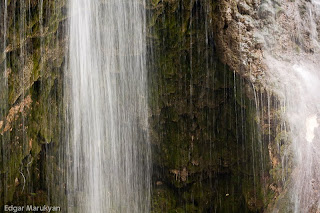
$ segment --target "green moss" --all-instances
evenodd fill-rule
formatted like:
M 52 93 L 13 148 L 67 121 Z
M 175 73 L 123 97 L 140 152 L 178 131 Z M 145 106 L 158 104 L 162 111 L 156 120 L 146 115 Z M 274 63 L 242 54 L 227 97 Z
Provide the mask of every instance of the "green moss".
M 173 212 L 173 209 L 175 209 L 176 204 L 173 193 L 168 189 L 155 189 L 157 190 L 153 190 L 153 205 L 151 211 L 152 213 L 163 212 Z
M 155 53 L 155 72 L 151 77 L 150 91 L 152 112 L 152 133 L 155 180 L 161 180 L 174 194 L 167 199 L 173 199 L 175 204 L 170 207 L 175 212 L 221 212 L 262 211 L 264 207 L 263 190 L 266 182 L 262 182 L 269 170 L 267 144 L 261 142 L 261 137 L 257 117 L 252 86 L 248 82 L 219 62 L 214 45 L 213 26 L 208 22 L 216 14 L 212 14 L 218 6 L 218 2 L 196 1 L 158 1 L 150 20 L 152 28 L 152 42 Z M 158 197 L 153 197 L 153 205 L 156 205 Z
M 51 185 L 44 183 L 46 177 L 53 178 L 47 171 L 58 171 L 60 167 L 52 166 L 51 170 L 47 170 L 44 157 L 46 154 L 50 160 L 52 155 L 56 155 L 60 139 L 61 121 L 62 93 L 58 93 L 62 87 L 62 65 L 64 58 L 65 47 L 63 44 L 63 37 L 59 37 L 61 32 L 58 29 L 62 27 L 63 21 L 66 18 L 63 12 L 65 5 L 65 0 L 53 1 L 43 0 L 44 8 L 40 8 L 40 4 L 35 1 L 24 2 L 29 5 L 23 9 L 19 7 L 24 4 L 16 0 L 8 1 L 8 28 L 6 42 L 9 50 L 4 57 L 6 61 L 7 67 L 10 72 L 8 82 L 8 102 L 7 111 L 3 114 L 7 114 L 9 109 L 19 104 L 26 96 L 31 95 L 31 107 L 25 107 L 24 111 L 17 113 L 14 120 L 10 123 L 11 129 L 0 136 L 1 141 L 5 141 L 5 152 L 1 154 L 4 160 L 0 162 L 1 186 L 8 186 L 0 189 L 1 202 L 16 204 L 29 202 L 40 204 L 44 204 L 50 199 L 54 199 L 44 195 L 49 186 L 58 188 L 61 186 L 54 186 L 57 182 L 57 180 Z M 42 26 L 39 13 L 42 10 L 43 17 Z M 55 158 L 49 165 L 58 165 Z M 53 144 L 48 151 L 48 143 Z M 22 173 L 25 177 L 24 181 Z

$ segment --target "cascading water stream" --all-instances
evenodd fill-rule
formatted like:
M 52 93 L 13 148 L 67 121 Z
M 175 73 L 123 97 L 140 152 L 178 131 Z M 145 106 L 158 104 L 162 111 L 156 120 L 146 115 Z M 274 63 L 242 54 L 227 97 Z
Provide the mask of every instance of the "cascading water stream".
M 67 130 L 68 150 L 70 162 L 67 181 L 68 193 L 68 211 L 73 212 L 135 212 L 140 213 L 149 211 L 150 175 L 150 153 L 148 141 L 147 120 L 146 63 L 145 6 L 142 0 L 70 0 L 70 45 L 65 87 L 66 95 L 69 130 Z
M 268 45 L 265 57 L 265 61 L 268 66 L 267 80 L 266 84 L 277 94 L 281 101 L 284 114 L 284 118 L 289 125 L 289 136 L 292 143 L 290 147 L 286 152 L 290 158 L 292 152 L 293 169 L 291 173 L 291 178 L 288 182 L 288 194 L 291 201 L 292 205 L 284 204 L 289 211 L 298 212 L 318 212 L 320 209 L 320 174 L 320 112 L 320 64 L 319 60 L 320 56 L 319 36 L 316 29 L 319 27 L 320 5 L 318 0 L 314 0 L 310 2 L 299 1 L 291 2 L 282 2 L 287 8 L 286 15 L 295 21 L 287 20 L 286 24 L 280 19 L 274 23 L 274 36 L 277 32 L 285 32 L 279 41 L 274 46 Z M 281 44 L 285 40 L 286 32 L 290 36 L 295 38 L 294 45 L 297 45 L 292 48 L 289 41 Z M 287 32 L 293 26 L 293 31 Z M 284 29 L 283 26 L 289 26 Z M 285 168 L 286 164 L 281 167 Z

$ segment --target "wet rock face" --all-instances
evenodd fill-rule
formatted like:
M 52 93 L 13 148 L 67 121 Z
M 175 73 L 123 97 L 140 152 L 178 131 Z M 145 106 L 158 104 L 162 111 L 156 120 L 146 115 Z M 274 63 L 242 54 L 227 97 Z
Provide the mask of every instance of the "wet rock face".
M 48 189 L 52 174 L 47 171 L 46 162 L 51 161 L 54 168 L 57 162 L 50 157 L 59 143 L 61 133 L 62 111 L 62 77 L 64 54 L 66 47 L 66 38 L 64 32 L 64 21 L 66 17 L 65 0 L 53 1 L 24 1 L 12 0 L 2 2 L 0 16 L 1 22 L 0 43 L 0 74 L 0 95 L 1 99 L 0 106 L 0 139 L 1 143 L 0 176 L 0 207 L 5 203 L 20 204 L 33 200 L 39 204 L 45 204 L 47 198 L 43 192 Z
M 266 65 L 266 71 L 267 77 L 263 84 L 278 97 L 282 101 L 281 105 L 286 107 L 286 111 L 282 111 L 282 114 L 286 115 L 288 111 L 297 108 L 297 102 L 304 103 L 308 103 L 308 107 L 312 108 L 313 101 L 303 101 L 300 99 L 310 93 L 311 89 L 307 92 L 303 92 L 299 95 L 300 89 L 293 85 L 303 84 L 302 77 L 295 78 L 295 71 L 294 66 L 299 66 L 303 67 L 302 74 L 306 76 L 313 72 L 317 75 L 318 71 L 314 67 L 319 67 L 319 50 L 318 45 L 320 24 L 319 20 L 320 11 L 316 1 L 295 1 L 286 0 L 273 2 L 263 1 L 263 3 L 273 14 L 269 13 L 262 17 L 256 30 L 263 39 L 263 50 L 264 56 L 263 61 Z M 311 201 L 316 205 L 317 200 L 316 196 L 309 196 L 312 192 L 313 185 L 308 183 L 312 181 L 304 177 L 302 181 L 299 175 L 301 171 L 308 173 L 311 167 L 305 157 L 301 157 L 302 161 L 297 160 L 296 155 L 299 151 L 294 147 L 304 144 L 304 139 L 299 138 L 296 134 L 304 131 L 304 126 L 298 128 L 295 125 L 304 124 L 305 120 L 304 115 L 299 113 L 304 110 L 299 109 L 298 114 L 300 115 L 298 122 L 292 122 L 289 116 L 283 118 L 282 122 L 289 128 L 285 130 L 278 131 L 278 139 L 282 138 L 281 147 L 278 151 L 275 147 L 277 143 L 271 144 L 273 157 L 277 155 L 281 156 L 281 162 L 285 162 L 289 164 L 284 170 L 288 173 L 286 178 L 282 177 L 285 183 L 273 189 L 276 193 L 276 199 L 274 207 L 280 211 L 292 211 L 291 208 L 302 209 L 309 212 L 317 211 L 305 204 Z M 276 170 L 281 169 L 280 163 L 273 160 L 273 169 L 271 172 L 274 177 L 281 176 Z M 285 96 L 286 101 L 283 100 L 283 93 L 287 87 L 290 93 Z M 288 100 L 298 101 L 293 104 L 284 104 L 284 102 L 292 103 Z M 298 191 L 296 186 L 302 187 L 305 191 Z M 303 169 L 299 169 L 299 164 L 303 164 Z M 317 87 L 317 83 L 308 84 Z M 286 139 L 285 135 L 289 135 L 289 139 Z M 314 113 L 311 109 L 308 113 Z M 299 185 L 306 183 L 303 187 Z M 297 128 L 299 131 L 292 131 Z M 289 96 L 294 93 L 293 97 Z M 293 147 L 290 143 L 295 144 Z M 288 79 L 288 83 L 284 82 Z M 304 145 L 303 149 L 307 149 Z M 317 79 L 317 77 L 312 78 Z
M 266 68 L 262 60 L 264 47 L 275 43 L 267 34 L 257 33 L 259 29 L 272 25 L 275 17 L 285 20 L 282 6 L 277 1 L 239 0 L 210 1 L 206 0 L 153 0 L 148 2 L 150 17 L 149 23 L 150 33 L 149 40 L 154 52 L 150 67 L 150 98 L 151 114 L 150 123 L 154 166 L 152 212 L 218 212 L 263 211 L 276 193 L 281 198 L 280 173 L 281 169 L 278 148 L 273 141 L 283 144 L 288 140 L 283 132 L 278 131 L 280 118 L 277 111 L 272 108 L 278 104 L 277 100 L 258 86 Z M 60 169 L 57 165 L 57 160 L 63 118 L 62 103 L 62 76 L 67 39 L 64 29 L 66 14 L 65 0 L 24 1 L 8 0 L 7 11 L 1 3 L 0 28 L 7 31 L 0 31 L 0 90 L 0 155 L 5 157 L 0 159 L 0 206 L 4 203 L 17 204 L 34 201 L 42 205 L 48 199 L 45 195 L 47 190 L 56 184 Z M 290 40 L 293 49 L 297 39 L 292 39 L 287 33 L 284 38 L 279 31 L 279 38 L 283 38 L 281 47 L 286 48 L 283 44 Z M 307 44 L 300 44 L 301 48 L 309 52 L 313 49 Z M 56 197 L 64 189 L 56 186 Z M 295 29 L 289 23 L 282 22 L 290 28 Z M 261 103 L 270 103 L 270 109 Z M 287 1 L 288 10 L 292 1 Z M 4 82 L 3 75 L 9 80 Z M 257 118 L 257 107 L 260 114 Z
M 268 146 L 261 137 L 256 115 L 255 91 L 248 80 L 247 70 L 239 70 L 240 55 L 245 62 L 249 55 L 240 54 L 239 47 L 240 38 L 244 39 L 236 29 L 239 20 L 247 24 L 246 33 L 253 31 L 250 16 L 252 12 L 249 8 L 254 4 L 243 2 L 234 5 L 234 1 L 209 2 L 205 1 L 159 1 L 152 5 L 151 28 L 151 40 L 155 52 L 153 72 L 150 88 L 150 99 L 152 111 L 151 123 L 152 133 L 154 171 L 153 182 L 154 182 L 152 212 L 220 212 L 263 211 L 268 202 L 269 196 L 268 184 L 270 167 L 269 163 Z M 251 45 L 251 38 L 247 37 L 247 43 Z
M 266 14 L 260 19 L 256 29 L 264 39 L 263 46 L 264 44 L 264 51 L 266 52 L 271 50 L 274 54 L 280 54 L 278 55 L 289 54 L 294 55 L 298 53 L 300 54 L 305 53 L 313 55 L 316 50 L 314 40 L 319 39 L 320 24 L 319 19 L 319 9 L 315 8 L 317 4 L 312 1 L 307 1 L 297 0 L 293 1 L 287 0 L 283 1 L 263 1 L 259 8 L 259 12 L 262 13 L 268 8 L 271 12 Z
M 255 31 L 258 21 L 261 17 L 259 16 L 265 16 L 269 7 L 261 6 L 259 0 L 239 0 L 235 1 L 222 1 L 217 4 L 217 8 L 213 14 L 215 21 L 214 32 L 216 39 L 217 52 L 222 62 L 229 65 L 231 69 L 237 72 L 242 76 L 253 82 L 259 81 L 264 76 L 264 68 L 262 62 L 262 39 Z
M 277 209 L 281 212 L 291 211 L 290 208 L 296 204 L 291 203 L 290 189 L 294 181 L 291 177 L 291 172 L 297 176 L 296 166 L 293 162 L 294 155 L 291 144 L 293 139 L 288 136 L 292 127 L 285 115 L 287 110 L 280 110 L 284 106 L 289 107 L 281 100 L 285 86 L 289 89 L 291 85 L 283 82 L 287 80 L 294 81 L 289 77 L 295 73 L 286 76 L 286 70 L 290 70 L 294 64 L 301 65 L 318 66 L 319 52 L 318 44 L 320 28 L 319 15 L 319 8 L 316 1 L 285 0 L 281 1 L 261 0 L 260 2 L 246 1 L 248 7 L 242 7 L 242 1 L 236 1 L 223 3 L 223 8 L 221 13 L 227 23 L 235 23 L 225 25 L 226 30 L 231 26 L 233 27 L 223 36 L 222 31 L 216 35 L 221 38 L 217 43 L 217 48 L 222 57 L 222 60 L 242 76 L 248 77 L 258 91 L 257 100 L 261 99 L 258 105 L 263 108 L 258 111 L 263 112 L 270 111 L 269 115 L 265 113 L 261 115 L 260 124 L 263 130 L 264 137 L 268 139 L 268 146 L 272 169 L 269 171 L 271 180 L 268 187 L 272 191 L 273 199 L 267 211 L 271 211 Z M 248 14 L 251 18 L 249 22 L 254 24 L 245 28 L 247 16 Z M 301 199 L 306 201 L 308 196 L 301 196 Z M 302 202 L 299 208 L 303 209 L 304 203 Z M 233 47 L 228 46 L 233 42 Z M 221 22 L 220 30 L 223 29 Z M 291 99 L 286 97 L 287 102 Z M 266 102 L 263 97 L 267 97 Z M 303 73 L 307 75 L 308 71 Z

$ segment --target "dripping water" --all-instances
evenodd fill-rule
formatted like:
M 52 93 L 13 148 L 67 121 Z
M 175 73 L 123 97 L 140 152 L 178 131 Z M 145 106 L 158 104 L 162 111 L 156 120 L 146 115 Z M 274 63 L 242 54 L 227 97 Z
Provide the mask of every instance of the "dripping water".
M 7 79 L 7 68 L 6 49 L 7 43 L 6 45 L 7 33 L 7 0 L 5 0 L 3 5 L 0 5 L 0 29 L 2 29 L 2 35 L 0 32 L 0 52 L 0 106 L 0 133 L 4 127 L 5 123 L 3 121 L 6 115 L 7 105 L 8 80 Z M 1 166 L 6 164 L 6 158 L 7 152 L 5 148 L 6 138 L 2 137 L 0 143 L 0 151 L 1 159 L 0 157 Z M 7 190 L 3 187 L 5 182 L 5 180 L 1 180 L 0 183 L 0 190 L 5 192 L 3 194 L 5 197 L 7 194 Z M 0 198 L 2 198 L 1 195 Z
M 319 96 L 320 87 L 319 52 L 320 54 L 319 38 L 317 30 L 319 26 L 320 5 L 318 0 L 314 0 L 310 2 L 298 1 L 287 3 L 288 11 L 287 17 L 295 27 L 295 31 L 289 32 L 291 35 L 296 37 L 296 46 L 291 49 L 287 43 L 289 51 L 281 50 L 280 45 L 268 46 L 265 52 L 265 61 L 268 66 L 268 70 L 266 83 L 271 90 L 274 91 L 281 101 L 279 110 L 284 118 L 285 122 L 281 124 L 281 132 L 288 132 L 291 143 L 286 147 L 279 144 L 279 153 L 282 149 L 282 163 L 283 175 L 282 179 L 289 189 L 289 199 L 293 205 L 288 207 L 288 211 L 301 212 L 316 212 L 320 210 L 320 197 L 319 193 L 320 187 L 320 139 L 319 135 L 320 113 Z M 286 181 L 285 174 L 285 173 L 291 173 L 290 181 Z M 278 30 L 281 30 L 281 23 L 274 22 Z M 292 172 L 289 172 L 288 164 L 292 160 Z M 293 20 L 289 18 L 294 17 Z

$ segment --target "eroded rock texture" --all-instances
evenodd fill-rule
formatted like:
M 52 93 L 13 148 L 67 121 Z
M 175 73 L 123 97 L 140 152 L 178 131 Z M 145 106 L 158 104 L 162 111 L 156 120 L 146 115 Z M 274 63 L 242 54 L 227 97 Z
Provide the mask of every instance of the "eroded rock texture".
M 1 144 L 0 157 L 0 206 L 7 204 L 21 205 L 27 203 L 40 204 L 50 203 L 49 191 L 55 183 L 54 178 L 60 175 L 57 168 L 56 152 L 60 143 L 62 115 L 62 84 L 64 53 L 66 49 L 66 40 L 64 26 L 66 16 L 65 11 L 65 1 L 61 0 L 57 1 L 37 1 L 1 0 L 0 5 L 0 17 L 1 21 L 0 42 L 1 51 L 0 66 L 1 80 L 0 91 L 1 95 L 0 108 L 0 138 Z

